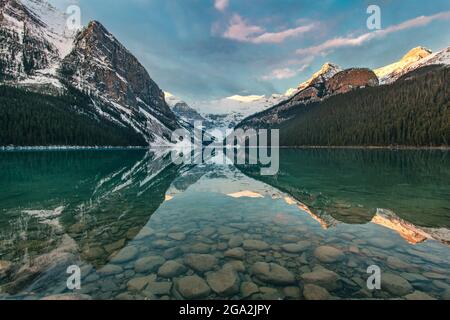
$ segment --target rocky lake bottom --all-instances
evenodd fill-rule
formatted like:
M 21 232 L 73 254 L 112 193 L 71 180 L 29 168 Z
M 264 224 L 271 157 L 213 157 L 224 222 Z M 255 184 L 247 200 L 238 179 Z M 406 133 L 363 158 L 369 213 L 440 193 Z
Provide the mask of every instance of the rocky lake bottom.
M 0 182 L 0 190 L 5 191 L 0 201 L 4 205 L 0 217 L 0 299 L 152 299 L 247 299 L 252 300 L 305 299 L 309 300 L 340 299 L 450 299 L 450 255 L 448 198 L 438 196 L 450 190 L 445 184 L 431 195 L 428 187 L 422 189 L 423 204 L 435 197 L 437 217 L 424 223 L 410 220 L 408 215 L 399 216 L 405 206 L 401 200 L 393 206 L 372 206 L 371 202 L 385 197 L 375 194 L 367 201 L 369 192 L 354 182 L 354 191 L 341 183 L 341 193 L 333 194 L 327 190 L 335 188 L 331 183 L 323 188 L 324 193 L 314 193 L 315 185 L 304 186 L 299 179 L 297 191 L 287 192 L 282 177 L 287 174 L 282 170 L 277 183 L 257 180 L 234 167 L 215 167 L 173 168 L 164 161 L 146 158 L 137 150 L 129 154 L 113 151 L 92 159 L 99 151 L 91 151 L 77 158 L 74 153 L 3 154 L 0 159 L 5 164 L 6 182 Z M 73 291 L 67 288 L 67 268 L 74 265 L 81 269 L 81 289 Z M 368 289 L 367 282 L 371 265 L 381 269 L 381 289 Z M 448 156 L 438 174 L 448 173 Z M 404 193 L 409 187 L 401 180 L 397 185 Z

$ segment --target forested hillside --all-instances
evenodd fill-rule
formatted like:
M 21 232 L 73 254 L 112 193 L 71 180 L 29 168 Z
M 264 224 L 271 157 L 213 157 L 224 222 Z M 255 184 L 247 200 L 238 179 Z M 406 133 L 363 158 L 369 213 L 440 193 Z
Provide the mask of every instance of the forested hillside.
M 407 75 L 390 85 L 360 89 L 344 94 L 333 96 L 323 101 L 299 105 L 284 112 L 282 116 L 290 119 L 277 125 L 280 129 L 281 145 L 286 146 L 442 146 L 450 146 L 450 68 L 438 66 L 430 66 L 415 71 Z
M 96 116 L 93 103 L 88 96 L 74 89 L 69 89 L 69 92 L 61 96 L 52 96 L 35 93 L 7 86 L 0 86 L 0 146 L 68 146 L 146 146 L 145 140 L 130 128 L 116 125 L 102 117 Z

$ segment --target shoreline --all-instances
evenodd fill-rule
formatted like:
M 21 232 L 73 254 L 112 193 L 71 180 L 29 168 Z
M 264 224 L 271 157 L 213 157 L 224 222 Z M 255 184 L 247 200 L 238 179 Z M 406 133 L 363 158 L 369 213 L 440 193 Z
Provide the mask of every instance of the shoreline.
M 139 146 L 125 146 L 121 147 L 111 146 L 9 146 L 11 147 L 0 146 L 0 152 L 17 151 L 67 151 L 90 150 L 104 150 L 102 151 L 111 150 L 142 150 L 149 149 L 149 147 Z
M 351 149 L 374 150 L 390 150 L 394 151 L 399 150 L 430 150 L 450 151 L 450 146 L 433 147 L 431 146 L 280 146 L 279 149 Z
M 5 151 L 65 151 L 88 150 L 146 150 L 151 148 L 151 146 L 7 146 L 9 147 L 0 146 L 0 152 Z M 450 151 L 450 146 L 442 146 L 438 147 L 426 146 L 280 146 L 274 148 L 283 149 L 332 149 L 377 150 L 390 150 L 394 151 L 399 150 L 430 150 Z

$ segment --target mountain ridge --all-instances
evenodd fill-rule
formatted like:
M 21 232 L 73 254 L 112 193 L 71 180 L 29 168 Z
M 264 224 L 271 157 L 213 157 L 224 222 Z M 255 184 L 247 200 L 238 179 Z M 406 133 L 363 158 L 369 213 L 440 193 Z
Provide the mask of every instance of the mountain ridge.
M 0 45 L 0 83 L 55 96 L 67 94 L 71 86 L 90 97 L 89 107 L 94 112 L 88 112 L 93 116 L 108 121 L 113 125 L 130 128 L 140 135 L 149 143 L 170 143 L 171 131 L 181 126 L 176 117 L 165 101 L 164 94 L 135 56 L 126 48 L 98 21 L 92 21 L 85 27 L 79 30 L 67 30 L 65 23 L 67 17 L 44 0 L 0 0 L 0 37 L 4 39 Z M 86 105 L 79 109 L 86 109 Z
M 308 80 L 299 85 L 297 91 L 293 96 L 266 110 L 243 119 L 237 126 L 247 128 L 255 126 L 268 125 L 268 126 L 279 125 L 285 121 L 290 120 L 285 115 L 290 114 L 287 110 L 294 109 L 298 106 L 323 101 L 337 94 L 341 94 L 353 90 L 369 86 L 390 85 L 408 74 L 414 74 L 414 71 L 430 65 L 446 64 L 450 65 L 450 47 L 432 54 L 430 50 L 423 47 L 415 47 L 403 56 L 402 60 L 378 69 L 373 70 L 365 68 L 351 68 L 343 70 L 338 66 L 331 63 L 327 63 Z M 343 75 L 350 74 L 350 77 Z M 380 74 L 381 79 L 377 78 Z

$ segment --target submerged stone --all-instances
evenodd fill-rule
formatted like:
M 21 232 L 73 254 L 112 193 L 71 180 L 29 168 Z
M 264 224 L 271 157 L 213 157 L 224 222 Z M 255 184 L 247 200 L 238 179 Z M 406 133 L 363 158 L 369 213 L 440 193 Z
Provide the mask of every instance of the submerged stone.
M 168 278 L 172 278 L 180 275 L 185 272 L 187 268 L 182 264 L 176 261 L 171 260 L 173 261 L 168 261 L 163 264 L 159 269 L 157 274 L 161 277 Z
M 230 258 L 242 260 L 245 258 L 245 251 L 241 248 L 235 248 L 233 249 L 227 250 L 224 254 L 225 257 Z
M 418 291 L 416 291 L 412 293 L 405 296 L 406 299 L 409 300 L 436 300 L 436 299 L 425 293 Z
M 154 275 L 150 275 L 152 276 L 140 277 L 134 278 L 129 281 L 128 282 L 127 284 L 128 290 L 132 291 L 136 291 L 138 292 L 143 290 L 149 283 L 154 281 L 156 280 L 156 276 Z
M 42 298 L 41 300 L 58 301 L 76 301 L 81 300 L 79 301 L 88 300 L 92 300 L 91 296 L 83 294 L 61 294 L 57 295 L 53 295 Z
M 180 241 L 185 240 L 186 238 L 186 237 L 185 233 L 181 232 L 176 232 L 178 233 L 172 233 L 168 234 L 168 237 L 173 240 Z
M 407 270 L 412 268 L 412 266 L 411 265 L 396 257 L 388 257 L 387 262 L 387 264 L 390 268 L 398 270 Z
M 243 262 L 242 261 L 234 260 L 229 262 L 224 265 L 224 268 L 230 268 L 238 272 L 245 272 L 246 270 L 246 268 Z
M 139 252 L 137 247 L 135 246 L 130 246 L 122 249 L 118 254 L 113 257 L 112 261 L 118 263 L 122 263 L 127 262 L 135 258 Z
M 299 253 L 304 251 L 310 247 L 311 245 L 312 244 L 308 241 L 301 241 L 303 242 L 291 243 L 285 244 L 280 247 L 285 251 L 289 253 Z
M 409 282 L 405 279 L 400 276 L 390 273 L 383 273 L 381 279 L 381 285 L 382 289 L 387 291 L 392 294 L 396 296 L 403 296 L 408 294 L 412 292 L 413 288 Z
M 319 285 L 317 286 L 321 286 L 330 290 L 334 290 L 338 285 L 337 281 L 339 277 L 336 273 L 330 270 L 323 268 L 318 268 L 313 271 L 308 273 L 303 274 L 301 277 L 305 283 Z
M 243 243 L 243 245 L 244 249 L 249 250 L 264 251 L 269 249 L 270 247 L 266 242 L 259 240 L 245 240 Z
M 299 299 L 301 296 L 300 288 L 294 286 L 291 286 L 283 288 L 283 292 L 286 298 L 291 299 Z
M 231 249 L 232 248 L 240 247 L 243 243 L 244 240 L 242 236 L 233 236 L 229 239 L 228 244 L 228 245 Z
M 253 265 L 252 270 L 252 274 L 260 280 L 264 282 L 273 284 L 278 285 L 287 285 L 295 283 L 295 277 L 290 271 L 283 267 L 274 263 L 258 262 Z
M 319 260 L 324 263 L 333 263 L 339 261 L 341 261 L 344 257 L 344 252 L 336 248 L 329 246 L 322 246 L 317 248 L 314 252 L 314 256 Z
M 135 262 L 134 268 L 137 273 L 153 272 L 157 270 L 165 261 L 165 259 L 161 256 L 149 256 L 141 258 Z
M 188 252 L 194 253 L 205 254 L 210 252 L 211 250 L 211 246 L 204 243 L 197 243 L 192 245 L 188 248 Z
M 148 291 L 152 293 L 154 295 L 166 295 L 170 294 L 172 286 L 172 282 L 149 282 L 147 286 L 146 291 Z
M 195 299 L 206 298 L 210 294 L 211 290 L 207 283 L 203 279 L 198 276 L 194 275 L 195 276 L 190 276 L 184 277 L 180 279 L 176 282 L 176 287 L 178 291 L 184 298 L 189 299 Z
M 259 292 L 259 288 L 258 287 L 255 283 L 251 282 L 243 282 L 240 287 L 240 293 L 242 297 L 243 298 L 247 298 L 252 295 Z
M 312 284 L 306 284 L 303 291 L 303 295 L 306 300 L 327 300 L 331 297 L 329 293 L 326 289 L 316 285 Z
M 12 267 L 12 263 L 9 261 L 4 260 L 0 260 L 0 275 L 7 273 L 11 268 Z
M 109 264 L 97 271 L 98 274 L 107 275 L 112 275 L 119 274 L 123 272 L 123 268 L 117 265 Z
M 231 268 L 224 268 L 216 272 L 212 272 L 207 274 L 207 281 L 212 290 L 218 294 L 222 296 L 227 296 L 232 295 L 239 292 L 239 288 L 240 282 L 239 278 L 235 270 Z
M 218 262 L 217 258 L 215 256 L 208 254 L 191 254 L 186 256 L 184 260 L 186 265 L 193 269 L 194 270 L 200 272 L 204 272 L 212 270 L 217 264 Z

